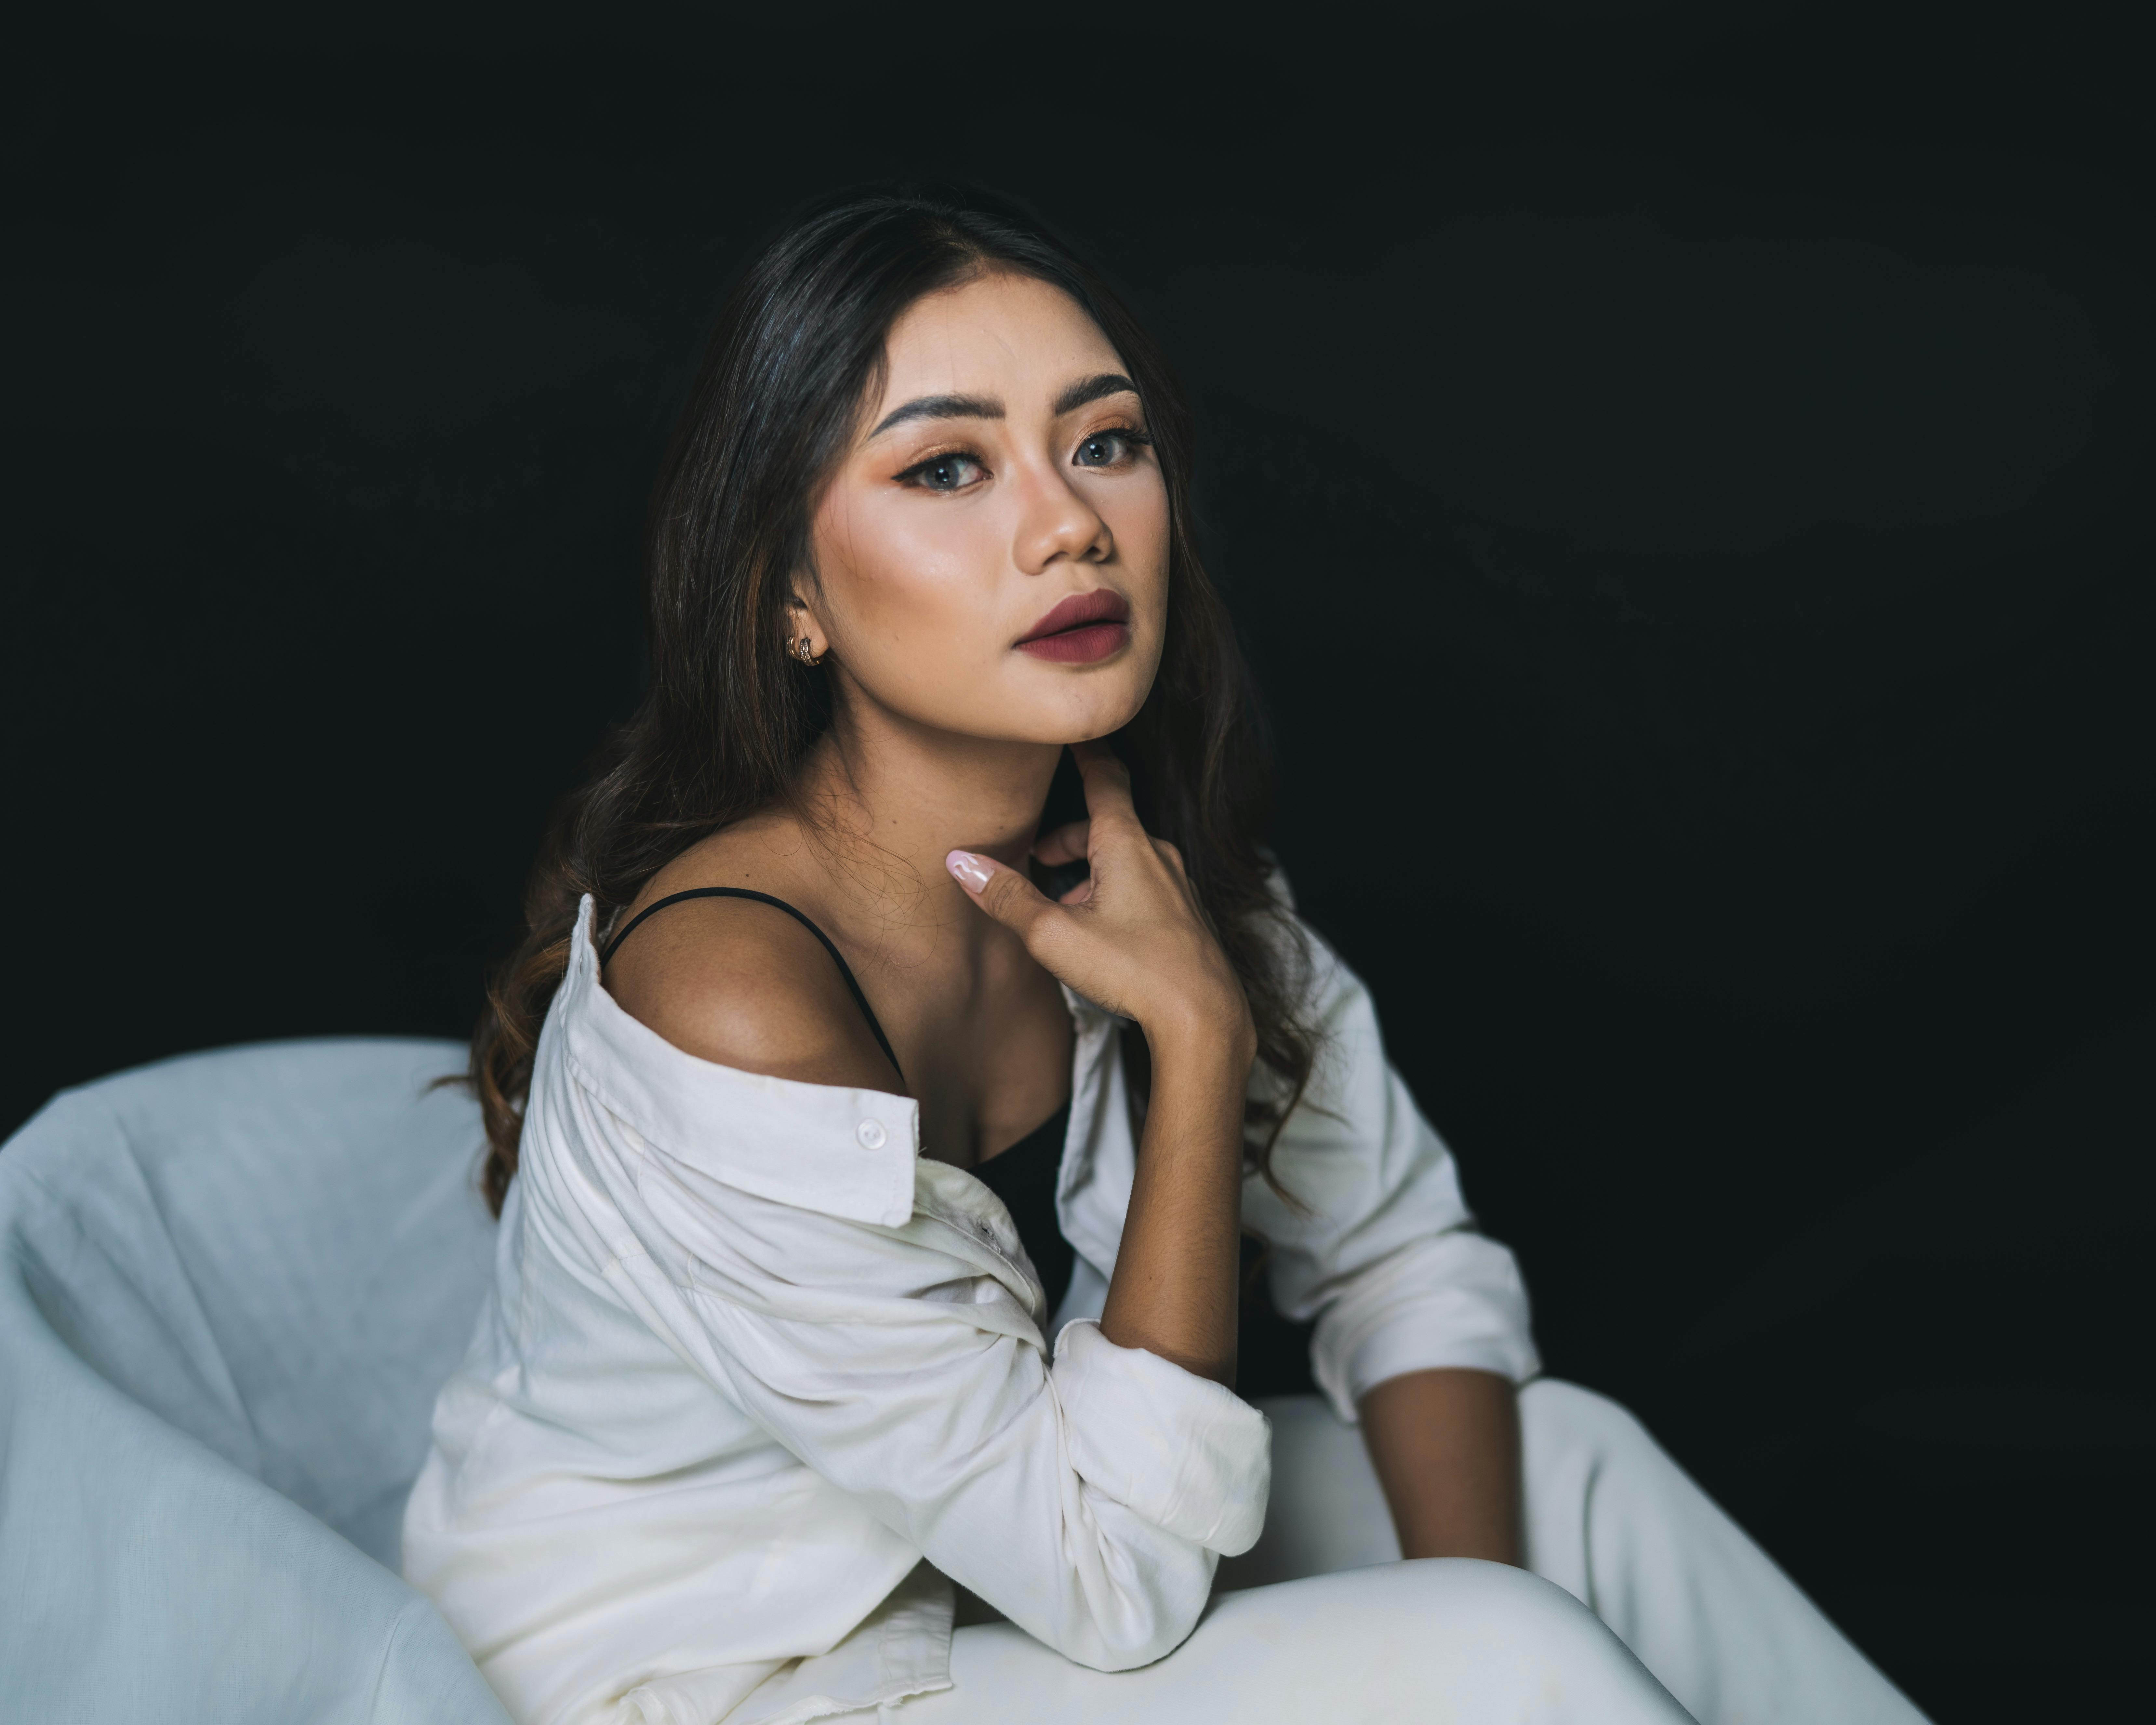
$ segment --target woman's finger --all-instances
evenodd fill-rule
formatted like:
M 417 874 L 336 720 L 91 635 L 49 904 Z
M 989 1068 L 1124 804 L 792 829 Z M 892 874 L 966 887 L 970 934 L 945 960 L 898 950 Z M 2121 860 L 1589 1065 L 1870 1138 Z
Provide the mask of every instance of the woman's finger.
M 946 867 L 963 889 L 990 916 L 1016 932 L 1032 952 L 1045 922 L 1065 914 L 1037 890 L 1024 875 L 987 856 L 955 849 L 947 855 Z
M 1038 838 L 1035 842 L 1033 855 L 1045 865 L 1054 866 L 1085 860 L 1087 855 L 1089 823 L 1082 820 L 1068 824 Z
M 1142 830 L 1134 807 L 1127 771 L 1106 743 L 1098 741 L 1072 745 L 1072 752 L 1083 780 L 1089 815 L 1089 844 L 1101 837 L 1103 827 Z

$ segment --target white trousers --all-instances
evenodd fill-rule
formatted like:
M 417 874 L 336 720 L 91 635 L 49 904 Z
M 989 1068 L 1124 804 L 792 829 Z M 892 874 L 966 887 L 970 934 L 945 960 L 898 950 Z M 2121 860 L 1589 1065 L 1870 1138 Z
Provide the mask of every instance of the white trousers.
M 1314 1396 L 1261 1402 L 1274 1424 L 1274 1484 L 1264 1537 L 1250 1553 L 1223 1564 L 1215 1598 L 1191 1638 L 1167 1658 L 1139 1671 L 1108 1675 L 1074 1665 L 1007 1623 L 963 1627 L 953 1638 L 952 1690 L 887 1708 L 891 1725 L 1099 1725 L 1107 1721 L 1252 1724 L 1660 1725 L 1922 1725 L 1922 1717 L 1621 1408 L 1606 1399 L 1559 1381 L 1537 1380 L 1521 1392 L 1526 1572 L 1471 1560 L 1404 1561 L 1361 1437 Z

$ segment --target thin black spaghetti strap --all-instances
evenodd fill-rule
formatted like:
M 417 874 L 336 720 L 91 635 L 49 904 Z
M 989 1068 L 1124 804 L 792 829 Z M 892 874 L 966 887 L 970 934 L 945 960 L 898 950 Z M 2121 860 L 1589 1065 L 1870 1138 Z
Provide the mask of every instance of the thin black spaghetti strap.
M 635 916 L 609 941 L 599 957 L 602 968 L 637 927 L 658 911 L 686 900 L 716 897 L 742 898 L 768 905 L 792 916 L 817 938 L 832 958 L 877 1042 L 904 1085 L 903 1070 L 852 970 L 834 942 L 811 919 L 789 903 L 767 894 L 754 890 L 716 887 L 685 890 L 660 899 Z

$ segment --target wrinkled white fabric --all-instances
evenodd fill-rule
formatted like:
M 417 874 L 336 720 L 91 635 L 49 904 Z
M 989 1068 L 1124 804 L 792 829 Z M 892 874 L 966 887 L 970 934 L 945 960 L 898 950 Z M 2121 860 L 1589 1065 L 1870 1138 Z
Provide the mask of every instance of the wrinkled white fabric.
M 1059 1217 L 1081 1261 L 1054 1323 L 1002 1203 L 970 1174 L 919 1156 L 916 1106 L 907 1097 L 755 1076 L 694 1059 L 628 1016 L 600 987 L 587 900 L 537 1051 L 517 1179 L 502 1222 L 494 1286 L 468 1356 L 437 1404 L 434 1447 L 406 1512 L 404 1573 L 435 1600 L 518 1720 L 793 1721 L 872 1707 L 949 1683 L 950 1576 L 1069 1661 L 1108 1671 L 1148 1664 L 1184 1640 L 1206 1603 L 1217 1556 L 1248 1548 L 1263 1525 L 1270 1456 L 1264 1418 L 1228 1392 L 1152 1356 L 1110 1344 L 1095 1325 L 1119 1241 L 1136 1162 L 1112 1018 L 1065 991 L 1076 1034 Z M 1273 1165 L 1298 1204 L 1250 1182 L 1245 1212 L 1273 1242 L 1276 1296 L 1291 1315 L 1317 1318 L 1317 1374 L 1341 1412 L 1383 1377 L 1429 1366 L 1473 1366 L 1523 1379 L 1536 1369 L 1522 1287 L 1509 1253 L 1475 1233 L 1448 1154 L 1385 1062 L 1367 993 L 1314 937 L 1308 1012 L 1327 1036 L 1319 1074 L 1281 1136 Z
M 1520 1393 L 1524 1560 L 1532 1570 L 1592 1609 L 1702 1725 L 1922 1725 L 1922 1716 L 1619 1404 L 1573 1384 L 1540 1378 Z M 1289 1396 L 1259 1403 L 1274 1425 L 1275 1481 L 1265 1532 L 1255 1548 L 1221 1564 L 1216 1586 L 1253 1599 L 1294 1581 L 1298 1609 L 1312 1615 L 1284 1664 L 1334 1644 L 1334 1611 L 1383 1615 L 1397 1625 L 1404 1655 L 1383 1665 L 1368 1718 L 1515 1717 L 1503 1709 L 1477 1715 L 1461 1698 L 1502 1688 L 1504 1668 L 1481 1675 L 1488 1659 L 1427 1625 L 1420 1564 L 1400 1564 L 1399 1540 L 1360 1433 L 1342 1425 L 1317 1397 Z M 1544 1665 L 1568 1667 L 1568 1692 L 1578 1698 L 1603 1682 L 1629 1696 L 1629 1681 L 1591 1640 L 1552 1626 Z M 1301 1579 L 1351 1570 L 1369 1579 L 1350 1594 L 1311 1589 Z M 963 1710 L 900 1711 L 901 1725 L 960 1725 Z M 1622 1712 L 1615 1702 L 1543 1717 L 1600 1721 Z M 1259 1708 L 1231 1715 L 1241 1725 L 1310 1717 Z M 1515 1594 L 1511 1604 L 1540 1621 L 1553 1614 Z M 1202 1630 L 1167 1663 L 1186 1661 L 1204 1645 Z M 954 1659 L 963 1684 L 969 1630 L 961 1631 Z M 1118 1704 L 1110 1717 L 1145 1721 L 1145 1712 Z M 1009 1717 L 1031 1683 L 1005 1695 Z M 1448 1583 L 1447 1609 L 1457 1609 L 1461 1582 Z M 1058 1692 L 1079 1692 L 1079 1679 L 1058 1676 Z M 1327 1717 L 1358 1717 L 1347 1707 Z
M 1139 1671 L 1108 1674 L 1072 1665 L 1006 1624 L 973 1625 L 958 1630 L 952 1650 L 953 1687 L 888 1707 L 882 1725 L 1689 1725 L 1690 1717 L 1614 1634 L 1563 1590 L 1519 1568 L 1466 1559 L 1435 1559 L 1348 1571 L 1219 1596 L 1188 1640 L 1168 1659 Z

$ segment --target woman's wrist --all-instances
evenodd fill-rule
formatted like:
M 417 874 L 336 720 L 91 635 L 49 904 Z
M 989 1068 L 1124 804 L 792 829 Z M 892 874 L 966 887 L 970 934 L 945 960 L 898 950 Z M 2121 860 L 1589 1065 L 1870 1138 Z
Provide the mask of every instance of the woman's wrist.
M 1142 1014 L 1139 1019 L 1151 1056 L 1156 1084 L 1166 1070 L 1202 1072 L 1215 1066 L 1240 1088 L 1246 1084 L 1256 1053 L 1255 1031 L 1247 1004 L 1239 992 L 1230 999 L 1171 1001 Z
M 1257 1060 L 1257 1032 L 1250 1024 L 1250 1014 L 1244 1009 L 1233 1014 L 1177 1014 L 1138 1021 L 1152 1063 L 1153 1097 L 1158 1102 L 1167 1091 L 1229 1091 L 1240 1098 L 1250 1084 L 1250 1067 Z M 1243 1119 L 1239 1099 L 1235 1116 Z

